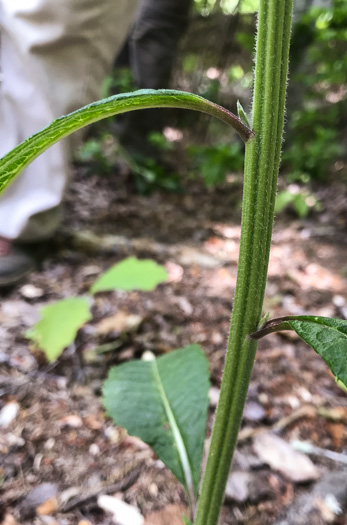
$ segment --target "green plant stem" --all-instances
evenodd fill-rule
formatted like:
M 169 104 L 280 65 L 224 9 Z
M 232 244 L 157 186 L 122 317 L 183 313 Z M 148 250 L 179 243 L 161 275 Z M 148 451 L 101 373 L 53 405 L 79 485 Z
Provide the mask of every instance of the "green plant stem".
M 235 448 L 254 361 L 257 342 L 247 337 L 257 329 L 260 319 L 266 283 L 274 213 L 274 208 L 282 139 L 289 49 L 292 4 L 292 0 L 261 0 L 259 15 L 253 109 L 253 129 L 256 136 L 246 141 L 244 189 L 240 252 L 235 296 L 226 358 L 220 395 L 207 463 L 197 510 L 195 525 L 217 525 L 233 454 Z

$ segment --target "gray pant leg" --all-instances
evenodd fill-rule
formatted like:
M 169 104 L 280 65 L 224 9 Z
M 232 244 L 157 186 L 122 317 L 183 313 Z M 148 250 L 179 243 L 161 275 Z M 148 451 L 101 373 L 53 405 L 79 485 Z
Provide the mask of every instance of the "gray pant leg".
M 137 87 L 157 89 L 168 88 L 179 41 L 186 31 L 189 21 L 190 10 L 193 3 L 193 0 L 141 0 L 136 16 L 135 21 L 126 43 L 127 48 L 126 53 L 129 66 L 132 70 Z M 152 131 L 161 130 L 167 114 L 161 110 L 146 110 L 146 113 L 139 111 L 126 115 L 119 135 L 120 142 L 134 150 L 138 149 L 142 150 L 144 143 L 143 139 Z M 123 52 L 123 65 L 125 64 Z

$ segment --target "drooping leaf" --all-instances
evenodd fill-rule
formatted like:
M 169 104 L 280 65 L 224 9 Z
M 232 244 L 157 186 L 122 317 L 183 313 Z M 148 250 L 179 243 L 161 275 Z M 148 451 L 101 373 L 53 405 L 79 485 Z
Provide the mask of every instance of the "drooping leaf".
M 42 153 L 61 139 L 90 124 L 108 117 L 131 111 L 149 108 L 157 108 L 161 107 L 190 109 L 206 113 L 216 117 L 232 126 L 245 142 L 255 134 L 243 124 L 239 118 L 226 109 L 197 95 L 185 92 L 172 90 L 153 90 L 149 89 L 115 95 L 98 101 L 83 107 L 67 115 L 54 120 L 50 125 L 27 139 L 12 150 L 0 160 L 0 195 L 23 170 L 27 166 Z
M 168 275 L 164 267 L 149 259 L 144 260 L 140 260 L 134 257 L 129 257 L 116 264 L 104 273 L 93 285 L 91 289 L 92 294 L 103 291 L 119 290 L 130 291 L 135 290 L 150 291 L 155 289 L 157 285 L 166 281 L 168 277 Z
M 347 387 L 347 321 L 325 317 L 305 316 L 305 320 L 289 320 L 290 327 L 323 358 L 328 365 L 337 380 Z
M 292 329 L 323 358 L 331 370 L 339 384 L 347 388 L 347 320 L 336 319 L 332 318 L 315 316 L 290 316 L 269 320 L 263 327 L 250 336 L 251 338 L 258 339 L 270 333 L 282 330 Z
M 41 319 L 31 329 L 27 331 L 26 336 L 33 341 L 38 348 L 43 350 L 49 362 L 52 362 L 58 358 L 66 347 L 70 345 L 74 340 L 78 331 L 84 323 L 91 319 L 88 300 L 84 298 L 67 298 L 42 308 L 41 313 Z
M 208 402 L 209 376 L 207 359 L 198 345 L 191 345 L 150 361 L 134 361 L 112 368 L 103 388 L 104 402 L 108 414 L 116 424 L 125 428 L 129 434 L 137 436 L 152 447 L 155 452 L 186 488 L 192 502 L 196 498 L 200 476 L 200 466 L 206 429 Z

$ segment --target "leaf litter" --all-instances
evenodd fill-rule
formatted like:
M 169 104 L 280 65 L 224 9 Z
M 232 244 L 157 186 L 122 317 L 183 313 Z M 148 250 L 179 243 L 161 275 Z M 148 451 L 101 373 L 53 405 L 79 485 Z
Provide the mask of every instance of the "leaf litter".
M 12 403 L 17 408 L 0 434 L 0 449 L 3 459 L 0 466 L 1 494 L 0 523 L 45 524 L 73 525 L 80 522 L 108 525 L 114 523 L 112 515 L 97 507 L 98 498 L 104 495 L 120 498 L 139 512 L 146 522 L 161 523 L 186 505 L 183 489 L 149 448 L 141 446 L 105 416 L 101 401 L 101 387 L 110 367 L 150 351 L 159 356 L 194 342 L 201 345 L 210 361 L 213 407 L 217 401 L 232 304 L 239 238 L 239 208 L 231 187 L 209 191 L 192 181 L 187 195 L 155 193 L 146 198 L 133 194 L 126 184 L 115 187 L 111 178 L 86 178 L 78 173 L 67 199 L 67 214 L 53 252 L 39 272 L 34 273 L 25 285 L 4 294 L 0 308 L 1 329 L 0 348 L 0 410 Z M 280 523 L 281 516 L 302 497 L 314 497 L 317 481 L 304 484 L 286 475 L 269 460 L 257 458 L 252 447 L 266 430 L 289 446 L 291 441 L 307 442 L 320 449 L 343 453 L 347 445 L 347 399 L 322 360 L 303 343 L 284 332 L 269 336 L 260 342 L 247 403 L 247 410 L 240 435 L 239 448 L 232 471 L 229 494 L 222 512 L 222 524 L 247 522 L 251 525 Z M 344 224 L 335 234 L 323 235 L 319 228 L 319 216 L 292 224 L 285 216 L 277 220 L 264 311 L 270 311 L 271 317 L 308 314 L 343 317 L 347 294 L 346 268 L 347 244 L 342 241 Z M 56 362 L 49 364 L 38 354 L 32 354 L 24 333 L 38 318 L 39 310 L 49 302 L 87 293 L 99 273 L 125 257 L 153 258 L 168 269 L 169 280 L 155 291 L 115 291 L 95 295 L 91 320 L 80 330 L 75 341 Z M 27 519 L 21 514 L 21 505 L 28 495 L 48 483 L 56 487 L 43 510 L 51 514 Z M 342 467 L 325 456 L 314 455 L 311 461 L 323 482 L 328 473 L 333 474 Z M 74 244 L 76 230 L 93 232 L 93 250 Z M 97 241 L 113 234 L 116 223 L 118 238 L 129 240 L 117 246 Z M 334 192 L 331 188 L 326 207 L 331 212 L 330 223 L 334 224 Z M 112 346 L 88 362 L 87 353 L 106 344 Z M 85 211 L 85 196 L 88 191 L 94 196 L 87 215 Z M 235 495 L 235 482 L 239 478 L 243 492 Z M 209 438 L 213 417 L 211 406 L 207 432 Z M 146 237 L 146 242 L 135 241 Z

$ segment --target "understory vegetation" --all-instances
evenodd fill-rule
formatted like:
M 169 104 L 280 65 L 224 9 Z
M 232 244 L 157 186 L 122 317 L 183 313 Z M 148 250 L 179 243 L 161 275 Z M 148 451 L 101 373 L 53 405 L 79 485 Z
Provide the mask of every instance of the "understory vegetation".
M 319 212 L 323 209 L 315 193 L 316 184 L 328 184 L 331 178 L 346 180 L 344 137 L 346 105 L 346 39 L 347 7 L 343 0 L 335 0 L 329 8 L 312 8 L 295 18 L 290 59 L 291 68 L 284 144 L 279 193 L 276 205 L 276 213 L 287 210 L 304 219 L 313 211 Z M 232 131 L 226 131 L 218 122 L 208 121 L 202 117 L 197 119 L 180 113 L 168 115 L 168 124 L 163 133 L 154 132 L 145 139 L 154 147 L 152 156 L 142 156 L 138 159 L 132 158 L 114 139 L 111 122 L 100 123 L 94 128 L 93 137 L 82 145 L 77 160 L 88 165 L 88 172 L 111 174 L 114 170 L 115 160 L 120 155 L 128 165 L 138 191 L 147 193 L 158 188 L 182 192 L 185 180 L 193 178 L 201 179 L 208 186 L 222 185 L 229 178 L 242 171 L 243 159 L 242 143 Z M 231 107 L 239 98 L 246 110 L 250 110 L 249 101 L 253 79 L 252 56 L 255 43 L 254 37 L 255 21 L 258 1 L 234 2 L 196 1 L 193 19 L 176 66 L 174 84 L 217 103 Z M 136 87 L 128 69 L 118 70 L 105 81 L 103 94 L 107 96 L 119 92 L 128 92 Z M 214 28 L 221 25 L 220 33 L 232 30 L 230 41 L 226 44 L 226 38 L 214 39 Z M 210 46 L 201 45 L 202 53 L 197 42 L 206 38 Z M 284 190 L 285 181 L 291 185 Z

